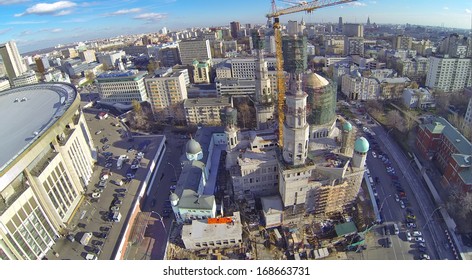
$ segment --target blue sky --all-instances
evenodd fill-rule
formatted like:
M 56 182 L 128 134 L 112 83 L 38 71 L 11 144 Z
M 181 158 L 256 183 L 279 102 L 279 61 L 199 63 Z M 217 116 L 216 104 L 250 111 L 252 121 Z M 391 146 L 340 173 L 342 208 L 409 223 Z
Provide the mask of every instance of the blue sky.
M 164 26 L 171 30 L 193 27 L 222 26 L 227 25 L 232 21 L 238 21 L 242 24 L 249 23 L 266 23 L 265 15 L 271 10 L 271 0 L 108 0 L 66 0 L 62 1 L 32 0 L 0 0 L 0 42 L 15 40 L 21 52 L 53 46 L 59 43 L 67 43 L 90 39 L 105 38 L 122 34 L 136 34 L 156 32 Z M 322 9 L 310 14 L 299 13 L 280 17 L 282 22 L 303 19 L 307 22 L 336 22 L 341 15 L 345 22 L 365 23 L 369 15 L 372 22 L 385 23 L 433 25 L 460 28 L 470 28 L 471 22 L 472 0 L 360 0 L 355 2 Z M 279 8 L 288 7 L 287 1 L 276 1 Z

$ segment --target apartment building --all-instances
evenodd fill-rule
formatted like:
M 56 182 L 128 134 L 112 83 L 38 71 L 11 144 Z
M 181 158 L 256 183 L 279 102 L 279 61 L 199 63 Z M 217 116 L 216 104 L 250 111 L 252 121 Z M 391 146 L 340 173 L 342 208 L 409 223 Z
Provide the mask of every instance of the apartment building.
M 154 115 L 165 118 L 174 117 L 182 118 L 185 116 L 176 116 L 176 108 L 182 101 L 187 99 L 187 89 L 184 71 L 172 71 L 162 74 L 157 73 L 146 77 L 144 82 L 146 90 L 149 96 L 149 99 Z
M 227 106 L 232 106 L 232 97 L 217 97 L 215 98 L 203 98 L 187 99 L 184 101 L 184 105 L 185 117 L 188 125 L 206 124 L 209 125 L 221 125 L 220 111 Z
M 429 57 L 429 68 L 426 77 L 426 86 L 436 90 L 441 90 L 445 92 L 454 92 L 463 90 L 466 87 L 472 86 L 471 68 L 472 60 L 467 58 L 449 58 L 447 55 L 443 57 Z
M 180 55 L 180 60 L 183 65 L 192 65 L 194 60 L 203 61 L 211 60 L 212 58 L 211 52 L 210 41 L 208 40 L 200 40 L 195 39 L 191 40 L 180 41 L 178 44 Z

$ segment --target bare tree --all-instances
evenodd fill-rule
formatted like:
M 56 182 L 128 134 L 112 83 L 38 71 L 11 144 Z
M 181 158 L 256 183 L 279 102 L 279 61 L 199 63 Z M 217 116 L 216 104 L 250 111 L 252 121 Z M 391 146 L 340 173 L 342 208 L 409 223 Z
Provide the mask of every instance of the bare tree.
M 172 103 L 171 108 L 173 116 L 178 123 L 184 125 L 186 122 L 186 118 L 183 102 L 178 102 L 180 103 L 173 104 Z
M 389 126 L 396 128 L 400 131 L 405 132 L 406 130 L 405 123 L 404 125 L 404 120 L 400 114 L 399 111 L 395 110 L 392 110 L 387 113 L 387 121 Z
M 239 112 L 241 116 L 242 120 L 243 128 L 246 128 L 250 117 L 250 109 L 248 104 L 246 103 L 241 103 L 239 107 Z

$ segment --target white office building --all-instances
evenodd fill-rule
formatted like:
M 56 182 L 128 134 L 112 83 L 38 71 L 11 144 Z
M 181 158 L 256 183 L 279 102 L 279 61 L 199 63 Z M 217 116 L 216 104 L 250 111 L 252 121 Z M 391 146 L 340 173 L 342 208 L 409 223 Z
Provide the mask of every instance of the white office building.
M 131 70 L 127 71 L 111 71 L 103 73 L 97 76 L 96 81 L 97 89 L 101 100 L 110 103 L 116 103 L 131 104 L 133 100 L 142 101 L 147 101 L 148 97 L 144 83 L 144 77 L 148 73 L 144 71 Z

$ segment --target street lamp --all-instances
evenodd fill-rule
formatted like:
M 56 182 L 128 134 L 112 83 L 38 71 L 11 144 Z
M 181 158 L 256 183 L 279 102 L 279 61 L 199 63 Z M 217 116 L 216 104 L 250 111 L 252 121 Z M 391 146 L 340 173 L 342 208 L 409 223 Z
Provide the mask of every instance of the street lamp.
M 385 202 L 387 201 L 385 200 L 393 195 L 391 194 L 387 196 L 383 199 L 383 200 L 379 209 L 379 213 L 380 213 L 383 207 Z
M 167 235 L 167 230 L 163 221 L 163 219 L 161 215 L 157 212 L 153 211 L 149 211 L 152 213 L 157 214 L 164 229 Z
M 175 180 L 177 180 L 176 170 L 175 169 L 174 165 L 169 162 L 166 163 L 172 167 L 174 172 Z
M 393 127 L 391 128 L 387 131 L 386 135 L 388 138 L 388 135 L 393 129 Z
M 422 230 L 423 231 L 426 226 L 430 221 L 431 219 L 432 221 L 432 217 L 436 211 L 440 210 L 443 207 L 441 206 L 438 207 L 434 210 L 433 210 L 431 214 L 426 221 L 427 222 L 423 225 Z

